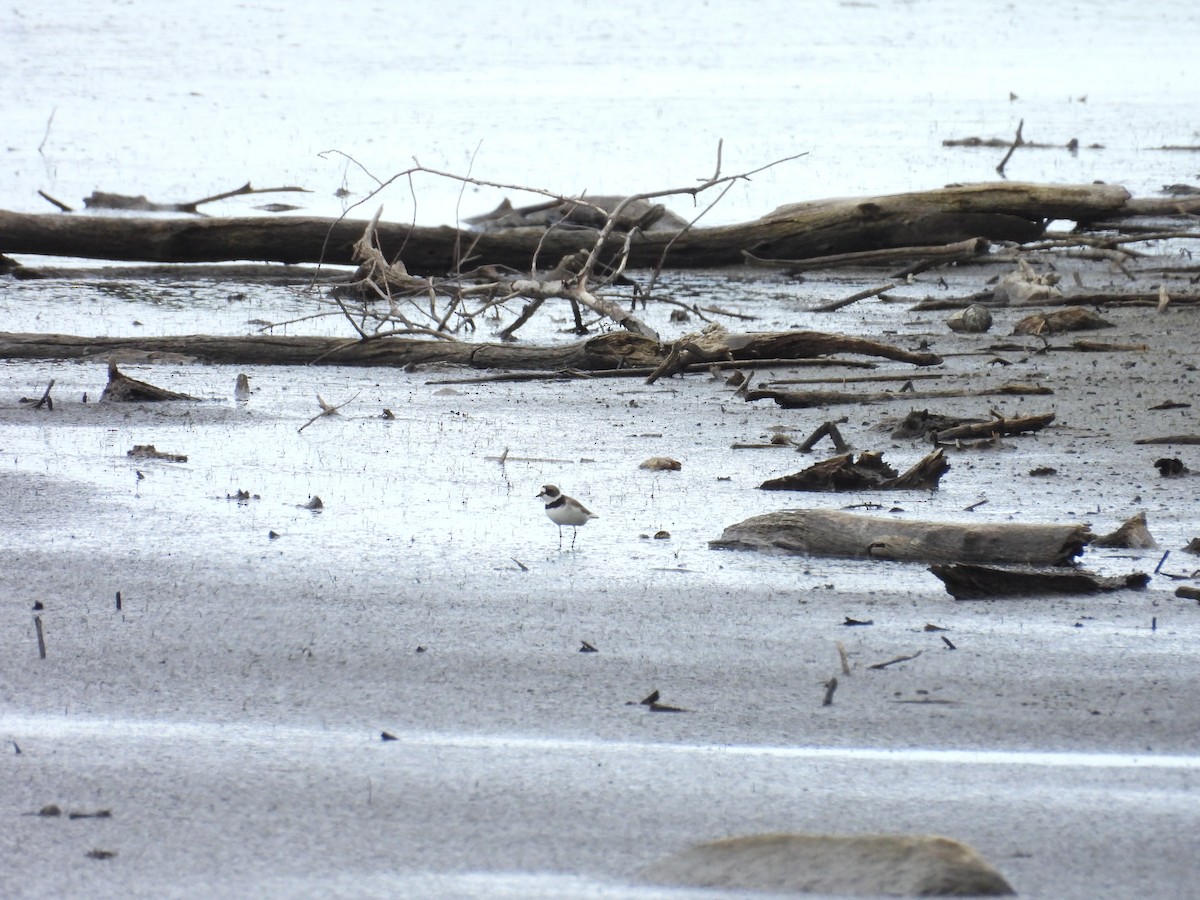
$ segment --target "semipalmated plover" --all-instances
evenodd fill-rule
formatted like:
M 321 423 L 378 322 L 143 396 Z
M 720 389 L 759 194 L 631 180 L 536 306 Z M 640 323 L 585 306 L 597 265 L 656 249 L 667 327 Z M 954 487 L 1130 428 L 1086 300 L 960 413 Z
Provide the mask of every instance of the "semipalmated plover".
M 544 485 L 536 498 L 544 502 L 546 515 L 559 527 L 560 547 L 562 539 L 561 526 L 568 525 L 573 528 L 572 548 L 573 547 L 578 527 L 585 524 L 591 519 L 598 517 L 575 499 L 562 493 L 555 485 Z

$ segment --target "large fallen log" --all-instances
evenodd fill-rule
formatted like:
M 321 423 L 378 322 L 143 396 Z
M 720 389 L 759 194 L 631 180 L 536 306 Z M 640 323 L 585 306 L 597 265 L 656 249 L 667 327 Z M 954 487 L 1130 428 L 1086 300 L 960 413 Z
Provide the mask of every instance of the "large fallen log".
M 1011 523 L 946 523 L 863 516 L 837 510 L 793 509 L 772 512 L 750 518 L 725 528 L 720 538 L 709 542 L 712 549 L 753 550 L 803 555 L 936 562 L 1067 565 L 1082 552 L 1091 535 L 1085 525 L 1031 525 Z
M 1038 238 L 1052 219 L 1090 220 L 1122 214 L 1131 195 L 1122 187 L 1109 185 L 1045 185 L 999 182 L 857 199 L 831 199 L 784 206 L 759 219 L 744 224 L 676 231 L 638 233 L 632 242 L 628 264 L 632 267 L 658 266 L 669 243 L 672 267 L 706 267 L 742 264 L 744 252 L 760 258 L 795 259 L 889 248 L 944 244 L 976 238 L 1023 242 Z M 36 215 L 0 211 L 0 253 L 154 262 L 209 262 L 243 260 L 354 265 L 354 246 L 368 226 L 367 221 L 308 217 L 156 218 L 50 214 Z M 444 274 L 482 263 L 529 271 L 535 253 L 541 260 L 555 260 L 593 246 L 599 233 L 594 229 L 520 228 L 479 233 L 448 227 L 429 227 L 380 222 L 375 231 L 385 258 L 402 260 L 412 274 Z M 624 236 L 613 234 L 609 248 L 614 255 L 623 247 Z
M 95 337 L 56 334 L 0 333 L 0 359 L 115 359 L 146 362 L 159 358 L 215 364 L 394 366 L 398 367 L 441 363 L 485 369 L 572 370 L 595 371 L 644 367 L 656 372 L 671 355 L 673 347 L 630 332 L 612 332 L 562 346 L 526 346 L 509 343 L 472 343 L 391 337 L 372 339 L 263 335 L 239 336 L 185 335 L 181 336 Z M 921 365 L 940 364 L 941 358 L 931 353 L 914 353 L 883 343 L 821 332 L 797 332 L 724 334 L 721 359 L 749 362 L 809 359 L 835 353 L 877 355 Z

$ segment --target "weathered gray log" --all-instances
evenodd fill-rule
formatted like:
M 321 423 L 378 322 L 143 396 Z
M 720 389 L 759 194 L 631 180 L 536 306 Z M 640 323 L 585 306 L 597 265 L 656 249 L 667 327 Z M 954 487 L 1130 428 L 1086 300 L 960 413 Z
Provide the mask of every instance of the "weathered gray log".
M 859 199 L 836 199 L 789 205 L 748 223 L 678 232 L 639 233 L 631 245 L 629 266 L 657 266 L 669 242 L 672 267 L 706 267 L 741 264 L 743 251 L 761 258 L 796 259 L 867 250 L 949 243 L 971 239 L 1027 241 L 1040 237 L 1049 219 L 1087 220 L 1121 214 L 1131 195 L 1122 187 L 1106 185 L 1042 185 L 1002 182 Z M 0 210 L 0 253 L 155 262 L 208 262 L 242 260 L 353 265 L 353 247 L 368 226 L 367 221 L 308 217 L 203 219 L 78 216 L 58 214 L 30 215 Z M 381 222 L 375 231 L 385 258 L 402 260 L 412 274 L 442 274 L 484 263 L 529 270 L 535 251 L 541 260 L 556 260 L 593 245 L 598 233 L 591 229 L 520 228 L 478 233 L 447 227 L 427 227 Z M 609 244 L 612 254 L 619 252 L 625 237 L 614 234 Z
M 762 834 L 728 838 L 691 847 L 642 869 L 641 879 L 656 884 L 744 891 L 853 896 L 921 897 L 940 896 L 1010 896 L 1015 893 L 1004 877 L 969 846 L 947 838 L 928 835 L 870 835 Z
M 1065 565 L 1082 553 L 1091 534 L 1084 525 L 1031 525 L 1011 523 L 947 523 L 862 516 L 837 510 L 793 509 L 758 515 L 726 528 L 719 539 L 709 542 L 712 549 L 754 550 L 820 556 L 938 562 L 1039 564 L 1044 565 Z
M 1101 576 L 1083 570 L 1067 569 L 1051 570 L 1026 568 L 1006 569 L 970 564 L 932 565 L 929 570 L 943 582 L 947 591 L 957 600 L 962 600 L 1067 594 L 1088 594 L 1127 589 L 1143 590 L 1150 581 L 1148 574 L 1136 572 L 1123 576 Z
M 657 368 L 668 358 L 670 347 L 629 332 L 612 332 L 562 346 L 536 346 L 409 339 L 394 337 L 367 340 L 301 336 L 250 335 L 246 336 L 91 337 L 55 334 L 0 333 L 0 359 L 54 358 L 63 359 L 115 358 L 151 361 L 158 355 L 215 364 L 402 366 L 442 363 L 490 369 L 569 370 L 604 370 L 637 367 Z M 722 343 L 731 360 L 749 361 L 812 358 L 834 353 L 877 355 L 927 366 L 942 361 L 934 354 L 915 354 L 887 344 L 822 332 L 798 332 L 725 334 Z

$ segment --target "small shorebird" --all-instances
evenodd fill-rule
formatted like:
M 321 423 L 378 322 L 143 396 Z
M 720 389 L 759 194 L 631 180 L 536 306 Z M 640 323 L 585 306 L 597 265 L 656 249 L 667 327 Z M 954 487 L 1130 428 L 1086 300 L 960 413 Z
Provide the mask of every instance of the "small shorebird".
M 574 546 L 577 528 L 598 516 L 591 512 L 578 501 L 564 494 L 554 485 L 544 485 L 536 498 L 544 502 L 546 515 L 559 527 L 560 547 L 562 540 L 562 526 L 568 525 L 573 528 L 572 548 Z

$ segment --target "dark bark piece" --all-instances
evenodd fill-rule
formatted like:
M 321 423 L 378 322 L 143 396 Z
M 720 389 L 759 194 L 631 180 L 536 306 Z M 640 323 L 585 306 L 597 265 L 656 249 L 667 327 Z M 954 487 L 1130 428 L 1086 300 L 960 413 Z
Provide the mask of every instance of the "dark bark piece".
M 631 244 L 630 267 L 656 267 L 669 243 L 672 267 L 706 267 L 741 264 L 743 251 L 762 257 L 794 259 L 876 249 L 950 243 L 980 237 L 991 240 L 1029 241 L 1043 234 L 1045 221 L 1062 218 L 1083 221 L 1121 214 L 1131 196 L 1123 187 L 1103 185 L 1056 186 L 1014 183 L 992 183 L 854 200 L 836 199 L 785 206 L 760 219 L 738 225 L 639 234 Z M 353 247 L 367 228 L 367 221 L 305 217 L 208 219 L 81 216 L 57 214 L 31 215 L 0 211 L 0 252 L 152 262 L 208 262 L 244 260 L 353 265 Z M 588 229 L 519 228 L 480 233 L 451 228 L 379 223 L 376 232 L 386 259 L 402 259 L 411 274 L 443 274 L 459 270 L 461 248 L 469 248 L 473 259 L 528 271 L 536 251 L 542 259 L 556 259 L 593 246 L 598 232 Z M 614 234 L 605 250 L 618 253 L 625 237 Z
M 995 597 L 1009 597 L 1063 594 L 1087 594 L 1126 589 L 1144 589 L 1151 578 L 1145 573 L 1137 572 L 1124 576 L 1105 577 L 1081 570 L 1004 569 L 972 564 L 932 565 L 929 570 L 944 583 L 947 591 L 957 600 L 985 599 Z
M 198 399 L 189 395 L 164 389 L 151 384 L 130 378 L 119 372 L 116 362 L 110 361 L 108 367 L 108 382 L 101 395 L 100 400 L 110 402 L 161 402 L 182 400 L 193 401 Z
M 1081 554 L 1091 535 L 1084 525 L 1031 525 L 1008 523 L 946 523 L 863 516 L 836 510 L 792 509 L 755 516 L 726 528 L 719 539 L 710 541 L 710 548 L 752 550 L 821 556 L 943 562 L 1004 563 L 1066 565 Z
M 935 490 L 942 476 L 951 467 L 942 450 L 938 449 L 927 455 L 902 475 L 884 462 L 880 452 L 863 452 L 855 459 L 852 453 L 843 454 L 814 464 L 803 471 L 765 481 L 759 487 L 763 490 L 821 491 L 898 490 Z

